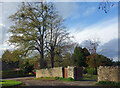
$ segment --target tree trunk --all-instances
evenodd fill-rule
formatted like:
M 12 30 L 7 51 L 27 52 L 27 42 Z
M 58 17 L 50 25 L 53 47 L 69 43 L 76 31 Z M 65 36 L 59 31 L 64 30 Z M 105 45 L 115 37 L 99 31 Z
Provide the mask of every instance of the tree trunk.
M 54 53 L 54 49 L 55 48 L 51 47 L 51 66 L 53 69 L 54 65 L 54 55 L 55 57 Z
M 44 66 L 44 59 L 43 50 L 41 50 L 40 58 L 41 58 L 40 64 L 40 68 L 43 68 Z
M 94 54 L 94 58 L 95 70 L 95 75 L 97 75 L 97 67 L 96 58 L 96 54 Z
M 97 67 L 95 67 L 95 75 L 97 75 Z
M 41 44 L 41 55 L 40 53 L 41 59 L 40 64 L 40 68 L 43 68 L 44 66 L 44 54 L 43 45 L 44 47 L 43 42 L 43 35 L 41 35 L 42 39 Z
M 54 66 L 54 57 L 52 55 L 51 60 L 52 69 Z

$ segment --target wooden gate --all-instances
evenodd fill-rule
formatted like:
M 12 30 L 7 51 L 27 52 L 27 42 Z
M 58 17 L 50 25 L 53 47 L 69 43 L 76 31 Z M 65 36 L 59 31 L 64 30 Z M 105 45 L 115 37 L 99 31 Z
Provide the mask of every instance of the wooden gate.
M 82 68 L 78 67 L 76 70 L 77 72 L 76 73 L 76 77 L 78 80 L 82 79 Z
M 64 68 L 64 78 L 68 78 L 67 73 L 67 68 Z

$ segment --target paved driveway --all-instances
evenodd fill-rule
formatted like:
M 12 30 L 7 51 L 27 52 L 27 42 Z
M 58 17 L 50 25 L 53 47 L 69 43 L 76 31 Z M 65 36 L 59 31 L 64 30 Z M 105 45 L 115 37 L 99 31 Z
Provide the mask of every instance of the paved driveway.
M 52 80 L 37 80 L 39 79 L 35 80 L 34 77 L 22 77 L 20 78 L 10 78 L 10 80 L 15 80 L 23 82 L 25 85 L 26 86 L 92 86 L 97 82 L 95 81 L 79 81 L 67 82 L 69 81 L 65 82 L 67 81 Z

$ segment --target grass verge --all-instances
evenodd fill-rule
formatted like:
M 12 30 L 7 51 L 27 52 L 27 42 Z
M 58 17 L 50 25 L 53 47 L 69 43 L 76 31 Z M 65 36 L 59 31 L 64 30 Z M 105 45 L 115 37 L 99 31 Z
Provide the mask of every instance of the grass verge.
M 42 77 L 38 78 L 34 78 L 36 81 L 36 79 L 45 80 L 55 80 L 68 81 L 76 81 L 74 79 L 70 77 L 68 78 L 56 77 Z
M 2 82 L 0 82 L 0 85 L 2 85 L 2 87 L 13 86 L 19 85 L 23 83 L 22 82 L 13 80 L 2 80 Z
M 116 83 L 118 82 L 108 81 L 100 81 L 96 83 L 96 85 L 105 86 L 120 86 L 120 82 Z
M 93 79 L 93 81 L 97 80 L 97 75 L 84 74 L 83 75 L 83 79 L 81 80 L 74 80 L 74 79 L 70 77 L 68 78 L 56 77 L 46 77 L 34 78 L 34 79 L 47 80 L 56 80 L 69 81 L 82 81 L 83 80 L 88 81 L 92 81 Z

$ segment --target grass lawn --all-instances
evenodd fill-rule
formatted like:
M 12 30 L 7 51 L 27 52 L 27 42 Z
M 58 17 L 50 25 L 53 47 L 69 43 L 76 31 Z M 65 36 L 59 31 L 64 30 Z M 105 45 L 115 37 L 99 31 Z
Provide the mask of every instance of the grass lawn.
M 21 84 L 22 84 L 22 82 L 13 80 L 2 80 L 2 82 L 0 82 L 0 85 L 4 86 L 2 87 L 11 86 L 15 86 Z
M 97 75 L 84 74 L 83 75 L 83 79 L 81 80 L 87 80 L 85 81 L 89 80 L 87 81 L 92 80 L 97 80 Z

